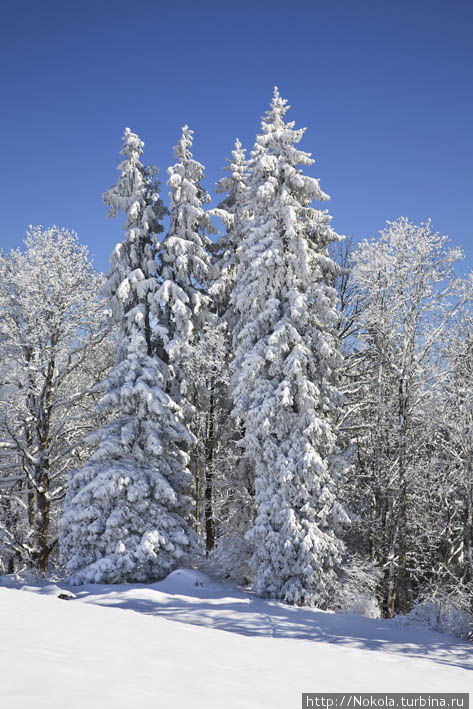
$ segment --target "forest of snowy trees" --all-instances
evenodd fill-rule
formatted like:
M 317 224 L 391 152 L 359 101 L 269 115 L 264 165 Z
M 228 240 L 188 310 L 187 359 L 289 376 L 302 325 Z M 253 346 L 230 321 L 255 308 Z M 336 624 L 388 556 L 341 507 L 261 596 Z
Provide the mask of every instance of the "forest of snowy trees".
M 76 235 L 62 228 L 30 227 L 24 247 L 0 256 L 0 573 L 62 574 L 76 584 L 159 580 L 176 568 L 208 560 L 219 572 L 265 596 L 300 605 L 352 610 L 392 617 L 426 601 L 473 613 L 473 277 L 458 274 L 462 252 L 425 222 L 417 226 L 404 217 L 386 224 L 378 236 L 355 244 L 334 232 L 328 212 L 313 205 L 329 199 L 316 180 L 303 172 L 314 160 L 298 146 L 305 132 L 286 119 L 288 105 L 276 89 L 249 156 L 237 140 L 216 188 L 216 207 L 202 185 L 205 168 L 193 158 L 193 130 L 184 125 L 168 173 L 169 201 L 162 199 L 157 167 L 142 163 L 144 142 L 127 128 L 124 133 L 118 181 L 103 196 L 111 217 L 121 216 L 125 225 L 106 277 L 96 272 Z

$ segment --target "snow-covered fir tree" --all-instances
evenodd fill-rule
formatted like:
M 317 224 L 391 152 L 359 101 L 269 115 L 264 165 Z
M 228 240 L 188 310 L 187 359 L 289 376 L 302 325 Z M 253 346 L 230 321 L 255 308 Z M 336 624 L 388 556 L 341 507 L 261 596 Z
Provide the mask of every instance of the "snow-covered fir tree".
M 337 480 L 330 464 L 335 438 L 332 416 L 340 398 L 334 383 L 334 375 L 340 364 L 336 326 L 337 322 L 336 293 L 333 286 L 338 267 L 327 255 L 327 246 L 339 238 L 330 225 L 331 216 L 310 206 L 312 201 L 329 199 L 320 189 L 318 180 L 304 175 L 300 167 L 313 164 L 311 157 L 295 147 L 305 133 L 284 120 L 288 107 L 275 88 L 270 108 L 265 117 L 249 162 L 250 177 L 245 195 L 245 206 L 248 214 L 238 252 L 238 269 L 232 303 L 238 316 L 234 332 L 234 414 L 245 425 L 241 444 L 246 456 L 254 460 L 257 518 L 247 537 L 253 548 L 251 565 L 256 575 L 253 587 L 258 594 L 281 599 L 294 604 L 326 605 L 334 584 L 343 549 L 339 536 L 347 517 L 337 498 Z
M 210 201 L 210 197 L 200 183 L 204 176 L 204 167 L 194 159 L 191 152 L 193 132 L 187 125 L 182 128 L 181 138 L 173 150 L 177 162 L 169 168 L 170 227 L 161 247 L 160 256 L 162 263 L 162 279 L 157 295 L 161 310 L 160 320 L 168 323 L 166 352 L 173 369 L 171 392 L 173 396 L 185 409 L 186 421 L 192 416 L 192 407 L 186 392 L 186 376 L 184 362 L 192 357 L 192 344 L 207 317 L 210 299 L 207 293 L 210 259 L 209 249 L 210 241 L 206 235 L 215 231 L 209 215 L 203 210 L 203 204 Z
M 193 548 L 195 537 L 190 525 L 190 500 L 188 493 L 191 477 L 187 468 L 188 458 L 183 448 L 194 440 L 183 422 L 182 409 L 168 394 L 171 371 L 159 353 L 169 339 L 157 298 L 158 286 L 155 257 L 158 247 L 156 236 L 162 229 L 159 221 L 165 211 L 159 196 L 155 168 L 144 167 L 140 161 L 143 144 L 128 128 L 124 133 L 123 160 L 118 167 L 121 173 L 118 183 L 103 195 L 113 217 L 121 210 L 126 214 L 125 238 L 114 250 L 106 288 L 119 331 L 115 365 L 101 387 L 104 393 L 100 403 L 101 409 L 113 418 L 89 439 L 97 448 L 87 464 L 71 477 L 62 527 L 61 548 L 66 569 L 75 583 L 137 581 L 163 577 L 181 563 L 184 556 Z
M 215 427 L 221 437 L 214 443 L 219 452 L 215 459 L 214 490 L 214 503 L 216 542 L 211 558 L 222 572 L 241 583 L 248 583 L 252 575 L 249 567 L 250 547 L 245 538 L 246 531 L 253 525 L 255 515 L 253 482 L 254 476 L 252 463 L 235 444 L 241 435 L 241 422 L 231 417 L 232 403 L 230 377 L 225 376 L 225 386 L 220 387 L 215 409 L 219 411 L 224 424 Z M 236 139 L 231 157 L 223 169 L 227 174 L 217 182 L 215 192 L 225 195 L 218 207 L 210 211 L 211 215 L 221 219 L 226 230 L 213 247 L 212 274 L 210 290 L 225 350 L 225 365 L 233 356 L 233 331 L 237 318 L 231 299 L 238 267 L 238 249 L 242 236 L 242 227 L 246 220 L 246 210 L 244 193 L 247 188 L 247 161 L 240 141 Z
M 174 149 L 176 163 L 168 169 L 169 178 L 170 226 L 161 248 L 162 278 L 156 299 L 160 308 L 159 319 L 168 323 L 165 351 L 172 374 L 169 384 L 170 394 L 183 409 L 185 422 L 193 433 L 193 445 L 198 444 L 191 454 L 191 470 L 194 481 L 194 497 L 196 505 L 197 527 L 200 528 L 200 490 L 209 490 L 206 467 L 202 467 L 201 453 L 204 449 L 206 459 L 213 444 L 212 426 L 201 426 L 203 420 L 207 420 L 209 412 L 201 410 L 204 402 L 213 400 L 206 388 L 210 382 L 205 375 L 193 377 L 194 366 L 201 358 L 204 330 L 210 314 L 211 299 L 208 293 L 210 258 L 210 241 L 206 234 L 215 232 L 210 216 L 202 206 L 210 201 L 210 197 L 201 184 L 204 174 L 204 167 L 193 158 L 191 151 L 193 132 L 187 125 L 182 128 L 181 137 Z M 206 526 L 207 544 L 211 543 L 213 523 L 208 514 L 208 500 Z
M 237 270 L 237 255 L 242 233 L 241 228 L 244 222 L 245 208 L 244 192 L 247 186 L 247 167 L 245 153 L 240 141 L 236 139 L 231 159 L 226 159 L 227 165 L 222 169 L 229 173 L 217 182 L 215 192 L 222 194 L 228 193 L 216 209 L 211 210 L 211 214 L 221 219 L 225 227 L 225 233 L 218 239 L 214 250 L 213 271 L 214 276 L 212 280 L 211 293 L 217 305 L 217 309 L 222 318 L 228 323 L 231 332 L 233 321 L 229 307 Z

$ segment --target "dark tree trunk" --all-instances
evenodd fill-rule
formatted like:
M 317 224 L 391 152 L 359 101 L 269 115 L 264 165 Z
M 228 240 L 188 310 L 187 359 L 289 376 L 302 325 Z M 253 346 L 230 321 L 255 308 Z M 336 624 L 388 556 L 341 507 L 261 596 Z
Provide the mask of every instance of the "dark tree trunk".
M 213 511 L 213 472 L 212 468 L 214 455 L 214 410 L 215 406 L 213 390 L 211 388 L 209 405 L 207 435 L 207 443 L 205 493 L 205 520 L 206 542 L 206 548 L 207 552 L 211 551 L 214 547 L 215 541 L 215 527 Z
M 48 539 L 50 516 L 50 503 L 48 495 L 49 481 L 47 473 L 44 473 L 42 477 L 42 487 L 45 492 L 37 492 L 37 499 L 38 522 L 37 535 L 37 541 L 39 556 L 39 569 L 41 573 L 46 574 L 48 570 L 50 548 L 48 544 Z

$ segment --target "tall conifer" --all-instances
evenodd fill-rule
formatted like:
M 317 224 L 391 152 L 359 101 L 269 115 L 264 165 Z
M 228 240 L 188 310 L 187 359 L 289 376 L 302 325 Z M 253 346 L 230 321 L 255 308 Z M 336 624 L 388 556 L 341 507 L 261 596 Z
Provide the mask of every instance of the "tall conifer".
M 275 88 L 270 108 L 265 117 L 249 162 L 249 181 L 245 196 L 246 219 L 238 252 L 238 269 L 232 301 L 237 317 L 234 332 L 234 415 L 243 422 L 244 434 L 241 443 L 246 456 L 254 461 L 257 518 L 247 537 L 253 548 L 251 565 L 256 575 L 254 589 L 260 595 L 277 598 L 296 604 L 325 605 L 336 579 L 335 573 L 344 547 L 337 534 L 347 517 L 337 500 L 336 481 L 329 462 L 336 441 L 331 415 L 341 399 L 334 383 L 334 375 L 340 363 L 335 327 L 337 322 L 336 294 L 332 284 L 338 268 L 328 255 L 326 246 L 340 238 L 331 228 L 329 215 L 310 206 L 313 200 L 327 200 L 317 180 L 303 174 L 300 166 L 309 166 L 314 162 L 308 154 L 296 148 L 304 133 L 284 120 L 288 107 Z
M 168 393 L 172 373 L 165 358 L 159 356 L 163 344 L 169 341 L 168 324 L 159 317 L 157 266 L 155 257 L 159 247 L 155 236 L 163 229 L 159 222 L 165 211 L 159 196 L 156 169 L 143 166 L 140 161 L 143 142 L 126 128 L 122 153 L 124 159 L 119 166 L 121 174 L 117 184 L 104 194 L 104 201 L 110 208 L 109 216 L 115 216 L 120 209 L 126 216 L 124 240 L 115 248 L 106 287 L 118 333 L 115 365 L 101 387 L 104 393 L 99 406 L 112 419 L 88 439 L 98 447 L 88 463 L 71 477 L 62 524 L 61 546 L 66 568 L 75 583 L 137 581 L 163 577 L 181 563 L 181 558 L 193 547 L 194 535 L 189 525 L 190 511 L 188 457 L 182 449 L 194 439 L 184 425 L 182 410 Z

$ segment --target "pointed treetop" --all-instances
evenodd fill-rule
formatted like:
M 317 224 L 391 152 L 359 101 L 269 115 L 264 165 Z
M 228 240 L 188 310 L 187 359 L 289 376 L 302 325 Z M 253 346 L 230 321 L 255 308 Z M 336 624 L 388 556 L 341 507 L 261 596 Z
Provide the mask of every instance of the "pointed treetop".
M 193 137 L 194 131 L 190 129 L 187 124 L 182 127 L 181 139 L 180 139 L 174 148 L 174 156 L 178 159 L 182 158 L 185 159 L 192 159 L 192 154 L 190 151 L 193 141 Z
M 138 161 L 143 152 L 144 142 L 140 139 L 138 135 L 132 132 L 129 127 L 126 127 L 123 136 L 123 146 L 121 150 L 121 154 L 133 160 Z M 119 164 L 118 169 L 121 169 Z
M 263 123 L 276 124 L 282 125 L 283 121 L 283 117 L 290 108 L 286 99 L 281 98 L 277 85 L 276 87 L 275 85 L 269 110 L 266 113 L 263 119 Z
M 234 145 L 234 148 L 231 153 L 232 158 L 226 158 L 225 161 L 228 164 L 222 169 L 224 170 L 234 172 L 235 170 L 240 171 L 242 170 L 245 163 L 246 157 L 246 149 L 242 147 L 240 140 L 236 137 Z
M 299 142 L 305 132 L 305 128 L 294 131 L 295 121 L 285 122 L 284 117 L 287 112 L 290 108 L 286 99 L 281 98 L 278 88 L 275 87 L 269 109 L 267 110 L 262 119 L 261 124 L 263 136 L 274 133 L 282 135 L 281 131 L 286 129 L 290 132 L 294 133 L 295 140 L 292 142 Z M 260 141 L 257 137 L 257 143 Z M 285 135 L 289 136 L 289 132 Z M 255 148 L 258 151 L 257 145 Z
M 236 157 L 238 154 L 238 156 L 242 154 L 242 152 L 244 156 L 245 151 L 242 147 L 242 143 L 240 142 L 239 138 L 236 138 L 235 141 L 234 146 L 234 150 L 232 151 L 232 155 Z
M 235 171 L 235 169 L 240 170 L 242 169 L 245 163 L 246 155 L 245 156 L 246 150 L 242 146 L 241 141 L 237 138 L 235 139 L 234 148 L 231 154 L 233 159 L 226 159 L 226 162 L 230 164 L 222 169 L 226 170 Z
M 287 104 L 287 100 L 282 98 L 279 92 L 279 90 L 277 86 L 275 86 L 273 92 L 273 97 L 271 103 L 271 107 L 279 106 L 283 107 Z M 286 111 L 291 107 L 287 106 Z
M 263 117 L 261 123 L 261 133 L 257 135 L 255 144 L 251 153 L 250 162 L 254 167 L 259 161 L 264 160 L 260 165 L 263 175 L 268 168 L 266 152 L 273 156 L 282 156 L 294 166 L 299 165 L 304 165 L 308 166 L 314 163 L 310 153 L 296 149 L 294 146 L 299 143 L 304 135 L 306 128 L 295 129 L 295 121 L 284 121 L 285 113 L 290 109 L 286 99 L 281 98 L 277 87 L 275 87 L 273 97 L 269 108 Z M 326 195 L 319 190 L 316 199 L 328 199 Z
M 140 160 L 143 152 L 144 142 L 126 126 L 122 137 L 123 143 L 120 153 L 125 158 L 119 162 L 117 169 L 121 174 L 116 184 L 103 193 L 103 199 L 109 210 L 107 217 L 115 218 L 120 210 L 127 214 L 126 230 L 137 226 L 147 207 L 153 205 L 152 210 L 154 217 L 148 209 L 147 217 L 148 223 L 146 230 L 157 233 L 163 230 L 157 223 L 166 212 L 159 197 L 159 182 L 153 180 L 160 170 L 154 165 L 144 166 Z M 141 209 L 137 211 L 136 204 L 141 204 Z
M 230 191 L 230 195 L 219 205 L 219 208 L 227 209 L 233 206 L 235 201 L 236 192 L 240 187 L 244 186 L 245 181 L 246 163 L 246 152 L 238 138 L 236 138 L 232 152 L 232 158 L 226 158 L 224 162 L 228 163 L 222 169 L 231 174 L 222 178 L 216 183 L 216 192 L 219 193 Z

